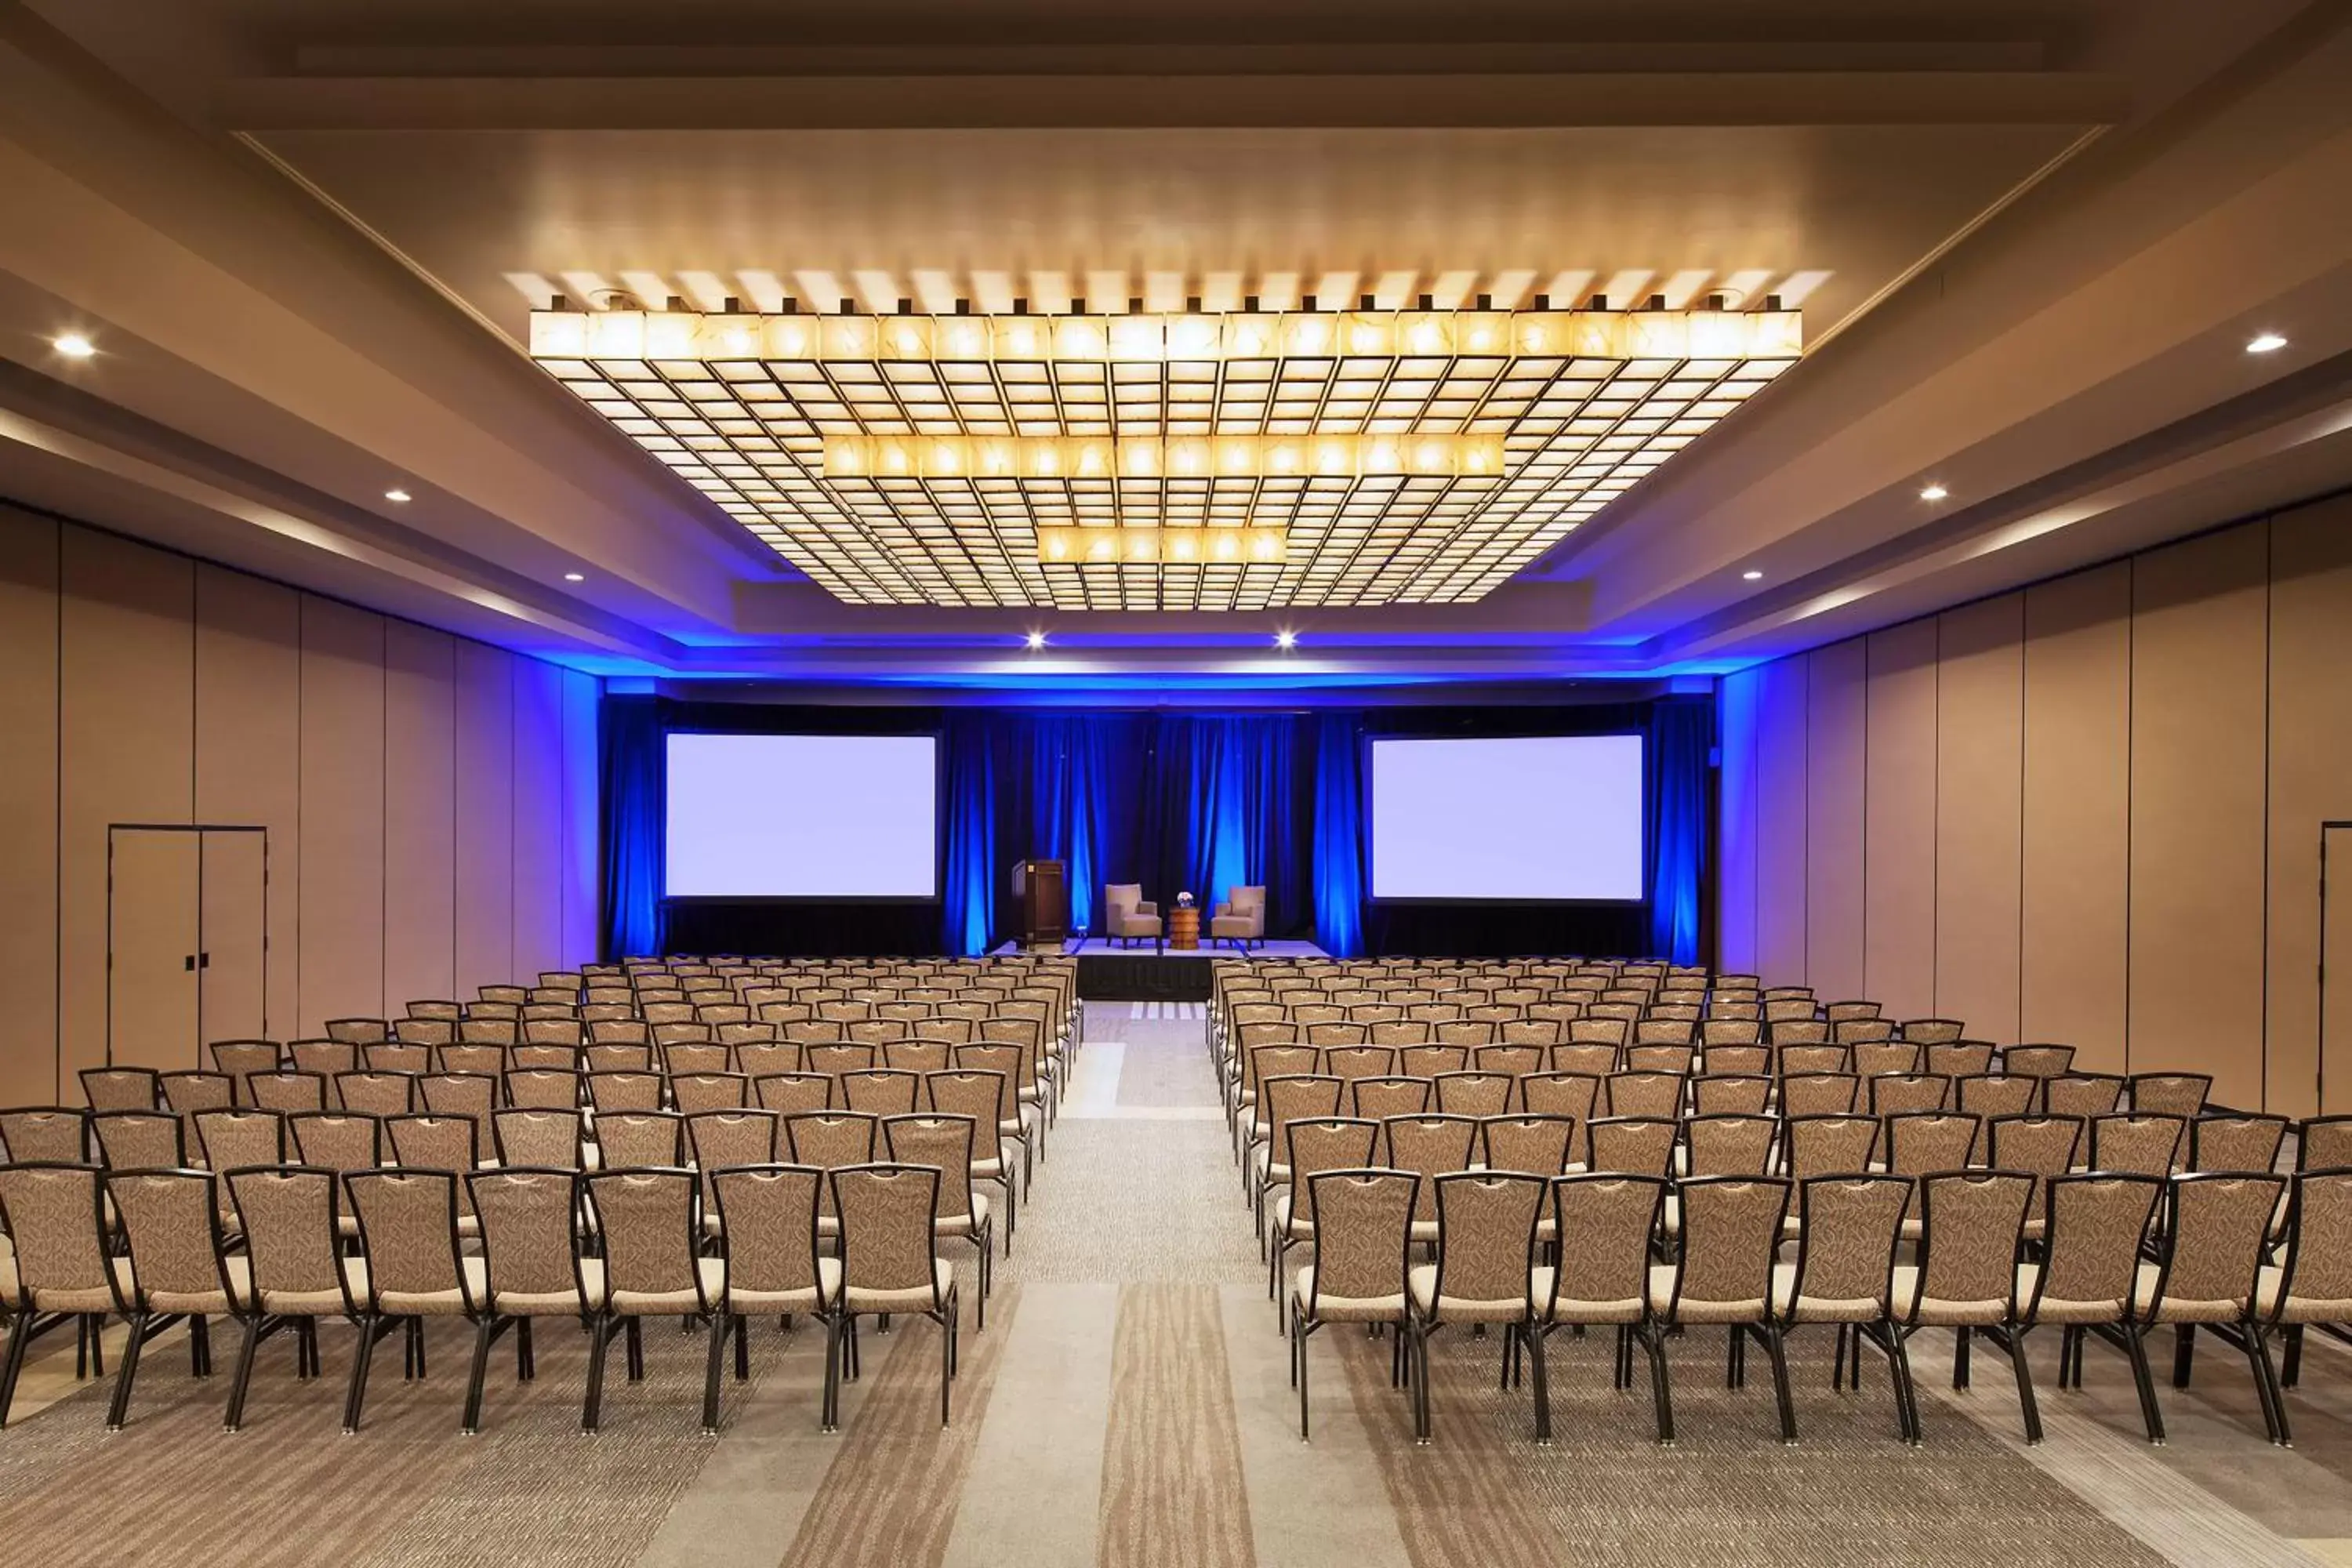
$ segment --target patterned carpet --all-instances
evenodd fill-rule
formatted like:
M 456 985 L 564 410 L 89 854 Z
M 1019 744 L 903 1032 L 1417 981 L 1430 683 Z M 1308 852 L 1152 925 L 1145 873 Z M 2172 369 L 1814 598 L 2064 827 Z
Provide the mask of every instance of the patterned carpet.
M 219 1429 L 226 1376 L 194 1381 L 176 1341 L 152 1348 L 128 1431 L 103 1433 L 104 1388 L 70 1384 L 70 1347 L 28 1373 L 26 1411 L 0 1437 L 0 1552 L 9 1563 L 479 1565 L 483 1568 L 950 1568 L 1013 1563 L 1026 1568 L 1542 1568 L 1565 1563 L 1670 1568 L 1848 1564 L 2352 1564 L 2352 1360 L 2315 1352 L 2296 1400 L 2297 1449 L 2265 1446 L 2241 1368 L 2210 1355 L 2192 1392 L 2164 1390 L 2172 1445 L 2148 1448 L 2121 1363 L 2093 1351 L 2085 1393 L 2042 1392 L 2051 1442 L 2025 1449 L 2006 1372 L 1980 1361 L 1976 1393 L 1951 1395 L 1932 1335 L 1919 1342 L 1927 1446 L 1901 1447 L 1882 1373 L 1855 1394 L 1830 1391 L 1825 1337 L 1800 1334 L 1793 1351 L 1802 1443 L 1781 1447 L 1761 1366 L 1741 1391 L 1723 1387 L 1721 1336 L 1696 1333 L 1673 1344 L 1679 1446 L 1652 1443 L 1648 1396 L 1611 1389 L 1605 1338 L 1553 1340 L 1554 1446 L 1535 1447 L 1528 1394 L 1497 1387 L 1496 1342 L 1449 1332 L 1434 1343 L 1436 1442 L 1416 1447 L 1383 1344 L 1333 1329 L 1312 1343 L 1314 1442 L 1297 1440 L 1297 1405 L 1193 1009 L 1098 1004 L 1078 1068 L 982 1334 L 968 1329 L 951 1426 L 937 1421 L 938 1331 L 919 1321 L 866 1341 L 866 1377 L 846 1391 L 841 1433 L 817 1432 L 818 1340 L 766 1324 L 754 1334 L 752 1382 L 729 1385 L 722 1435 L 699 1435 L 700 1338 L 650 1331 L 645 1383 L 611 1382 L 603 1435 L 577 1432 L 584 1342 L 563 1331 L 542 1335 L 538 1381 L 519 1386 L 501 1354 L 481 1437 L 457 1436 L 464 1336 L 436 1330 L 430 1377 L 404 1384 L 390 1346 L 380 1356 L 364 1432 L 337 1432 L 351 1332 L 325 1331 L 326 1381 L 297 1383 L 289 1345 L 266 1346 L 245 1431 Z

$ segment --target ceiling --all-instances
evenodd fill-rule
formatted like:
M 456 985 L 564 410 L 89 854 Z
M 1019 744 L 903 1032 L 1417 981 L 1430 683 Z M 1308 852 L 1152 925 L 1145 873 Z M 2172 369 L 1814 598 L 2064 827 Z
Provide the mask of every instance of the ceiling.
M 2352 8 L 2338 3 L 1670 4 L 1643 11 L 1562 3 L 1451 9 L 1295 0 L 1214 13 L 1158 5 L 436 5 L 394 0 L 0 0 L 0 495 L 609 674 L 783 683 L 799 691 L 1123 689 L 1167 698 L 1327 685 L 1427 694 L 1529 682 L 1699 675 L 1914 615 L 2352 482 Z M 1279 428 L 1274 395 L 1251 435 L 1498 434 L 1512 468 L 1493 485 L 1356 472 L 1336 489 L 1106 483 L 1100 493 L 830 474 L 824 440 L 927 435 L 922 397 L 865 409 L 833 374 L 791 429 L 751 404 L 681 435 L 644 403 L 693 403 L 661 365 L 632 392 L 591 359 L 564 374 L 531 361 L 532 310 L 871 311 L 1162 313 L 1466 310 L 1622 316 L 1629 308 L 1801 312 L 1804 355 L 1655 452 L 1613 444 L 1622 472 L 1600 473 L 1586 407 L 1440 413 L 1450 375 L 1405 375 L 1398 353 Z M 998 416 L 969 417 L 942 367 L 922 366 L 967 436 L 1166 440 L 1193 435 L 1165 359 L 1093 405 L 1081 389 L 1038 421 L 992 375 Z M 1279 537 L 1282 563 L 1190 564 L 1224 525 Z M 761 400 L 801 408 L 800 393 L 763 357 Z M 1250 406 L 1222 354 L 1211 402 Z M 1384 406 L 1396 383 L 1430 382 L 1414 410 Z M 50 341 L 70 330 L 100 352 L 66 362 Z

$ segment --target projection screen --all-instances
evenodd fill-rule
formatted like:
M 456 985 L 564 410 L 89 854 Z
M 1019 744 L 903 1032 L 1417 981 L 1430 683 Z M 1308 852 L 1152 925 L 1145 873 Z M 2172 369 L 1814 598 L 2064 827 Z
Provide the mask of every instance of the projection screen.
M 1367 773 L 1371 852 L 1371 896 L 1377 900 L 1446 901 L 1637 901 L 1644 896 L 1643 740 L 1639 734 L 1514 738 L 1370 740 Z
M 835 900 L 927 900 L 938 897 L 939 743 L 935 735 L 810 735 L 672 732 L 667 738 L 665 888 L 670 897 Z

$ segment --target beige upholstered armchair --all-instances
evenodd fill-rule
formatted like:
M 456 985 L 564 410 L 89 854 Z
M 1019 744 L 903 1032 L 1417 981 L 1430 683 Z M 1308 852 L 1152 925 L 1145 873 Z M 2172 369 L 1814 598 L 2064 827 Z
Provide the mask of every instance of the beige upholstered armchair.
M 1227 901 L 1215 906 L 1208 930 L 1211 941 L 1229 940 L 1243 947 L 1264 943 L 1265 934 L 1266 888 L 1261 886 L 1230 888 Z
M 1113 884 L 1105 886 L 1105 935 L 1109 940 L 1125 942 L 1149 938 L 1158 947 L 1163 935 L 1162 921 L 1156 904 L 1143 900 L 1139 884 Z

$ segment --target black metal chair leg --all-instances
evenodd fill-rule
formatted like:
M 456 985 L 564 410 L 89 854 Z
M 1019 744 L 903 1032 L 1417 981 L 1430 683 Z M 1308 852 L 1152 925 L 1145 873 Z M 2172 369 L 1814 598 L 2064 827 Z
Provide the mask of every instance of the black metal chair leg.
M 2011 1327 L 2008 1331 L 2010 1352 L 2017 1386 L 2026 1440 L 2029 1446 L 2039 1445 L 2042 1439 L 2042 1431 L 2029 1360 L 2025 1351 L 2025 1334 L 2021 1329 Z
M 749 1318 L 743 1315 L 736 1315 L 733 1330 L 735 1336 L 735 1360 L 734 1373 L 737 1382 L 749 1382 L 750 1372 L 748 1342 L 749 1331 Z
M 1954 1355 L 1952 1386 L 1955 1391 L 1965 1392 L 1970 1387 L 1970 1355 L 1973 1339 L 1973 1331 L 1969 1326 L 1962 1325 L 1956 1330 L 1957 1342 Z
M 841 1314 L 835 1313 L 824 1319 L 826 1336 L 824 1374 L 821 1406 L 820 1431 L 827 1433 L 837 1431 L 837 1405 L 841 1355 Z
M 1306 1355 L 1307 1331 L 1302 1320 L 1294 1313 L 1291 1330 L 1292 1381 L 1298 1393 L 1299 1425 L 1301 1442 L 1310 1441 L 1309 1396 Z
M 2176 1326 L 2174 1363 L 2172 1372 L 2172 1384 L 2177 1388 L 2189 1387 L 2192 1372 L 2196 1329 L 2194 1324 L 2183 1322 Z
M 642 1319 L 631 1317 L 625 1321 L 625 1356 L 627 1381 L 632 1384 L 642 1382 L 644 1375 Z
M 2294 1388 L 2298 1385 L 2305 1331 L 2304 1324 L 2292 1324 L 2285 1329 L 2285 1343 L 2280 1374 L 2280 1382 L 2284 1388 Z
M 1531 1325 L 1519 1325 L 1517 1335 L 1525 1343 L 1527 1355 L 1531 1366 L 1536 1419 L 1536 1440 L 1540 1446 L 1551 1443 L 1550 1401 L 1549 1396 L 1548 1372 L 1545 1352 L 1545 1336 L 1541 1330 Z
M 226 1430 L 236 1432 L 241 1426 L 251 1372 L 260 1335 L 261 1322 L 257 1312 L 244 1321 L 244 1332 L 225 1419 Z
M 141 1312 L 131 1317 L 128 1340 L 121 1359 L 116 1384 L 106 1422 L 108 1430 L 121 1430 L 125 1425 L 128 1408 L 150 1320 L 148 1313 Z
M 2148 1441 L 2153 1445 L 2162 1445 L 2166 1440 L 2165 1427 L 2157 1398 L 2142 1331 L 2135 1325 L 2126 1325 L 2121 1331 L 2133 1373 L 2142 1408 Z
M 1794 1405 L 1788 1373 L 1782 1335 L 1778 1324 L 1768 1321 L 1763 1327 L 1773 1375 L 1776 1397 L 1780 1409 L 1782 1443 L 1794 1445 L 1798 1440 Z
M 599 1430 L 601 1422 L 601 1403 L 606 1355 L 615 1326 L 599 1316 L 591 1330 L 591 1345 L 583 1416 L 583 1432 L 593 1433 Z
M 478 1322 L 461 1429 L 462 1434 L 471 1436 L 478 1433 L 489 1352 L 496 1332 L 496 1321 L 487 1317 Z
M 374 1348 L 385 1327 L 398 1326 L 404 1334 L 404 1325 L 399 1325 L 396 1320 L 380 1321 L 372 1316 L 362 1316 L 359 1321 L 358 1338 L 350 1382 L 342 1429 L 347 1435 L 358 1432 Z
M 730 1330 L 738 1332 L 740 1344 L 740 1320 L 721 1311 L 711 1314 L 709 1330 L 701 1426 L 705 1435 L 714 1436 L 718 1433 L 721 1375 L 725 1361 L 726 1342 Z
M 1673 1446 L 1675 1440 L 1672 1409 L 1670 1379 L 1664 1338 L 1654 1325 L 1641 1333 L 1651 1364 L 1654 1403 L 1658 1441 L 1661 1446 Z
M 27 1346 L 32 1337 L 34 1312 L 28 1302 L 14 1317 L 7 1349 L 5 1368 L 0 1368 L 0 1429 L 5 1429 Z
M 213 1371 L 210 1346 L 209 1326 L 207 1318 L 200 1316 L 189 1319 L 188 1340 L 190 1352 L 191 1374 L 197 1377 L 210 1376 Z

